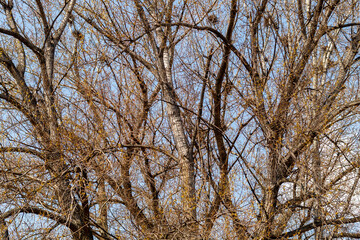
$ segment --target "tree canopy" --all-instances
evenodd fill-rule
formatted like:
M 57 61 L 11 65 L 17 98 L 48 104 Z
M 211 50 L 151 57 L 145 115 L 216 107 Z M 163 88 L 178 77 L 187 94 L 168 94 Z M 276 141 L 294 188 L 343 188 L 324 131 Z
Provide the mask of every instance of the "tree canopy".
M 0 239 L 72 239 L 76 240 L 155 239 L 330 239 L 360 238 L 360 195 L 359 187 L 360 170 L 359 141 L 360 69 L 360 2 L 356 0 L 223 0 L 121 0 L 56 1 L 36 0 L 0 0 L 0 231 Z

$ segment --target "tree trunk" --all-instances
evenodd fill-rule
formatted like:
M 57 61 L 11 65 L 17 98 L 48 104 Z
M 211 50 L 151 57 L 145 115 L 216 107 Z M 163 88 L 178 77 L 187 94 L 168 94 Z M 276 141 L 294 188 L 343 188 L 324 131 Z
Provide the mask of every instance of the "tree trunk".
M 181 118 L 181 114 L 179 106 L 177 102 L 172 80 L 170 60 L 168 50 L 165 50 L 162 58 L 160 58 L 161 63 L 162 89 L 164 94 L 166 105 L 166 110 L 168 115 L 169 121 L 179 155 L 181 175 L 180 176 L 182 184 L 182 196 L 184 208 L 185 226 L 185 232 L 189 232 L 184 236 L 188 239 L 192 239 L 197 236 L 196 221 L 196 206 L 195 185 L 194 164 L 194 160 L 191 154 L 189 143 L 185 133 L 184 125 Z

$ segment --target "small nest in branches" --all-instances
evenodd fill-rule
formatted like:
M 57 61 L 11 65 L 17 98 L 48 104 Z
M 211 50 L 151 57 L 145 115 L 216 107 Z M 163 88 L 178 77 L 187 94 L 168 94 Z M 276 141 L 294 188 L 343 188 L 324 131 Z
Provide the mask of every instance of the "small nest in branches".
M 214 14 L 210 15 L 207 17 L 208 22 L 211 24 L 215 25 L 219 23 L 219 18 Z
M 72 33 L 72 34 L 77 40 L 81 40 L 85 37 L 84 36 L 80 31 L 76 30 L 75 29 Z

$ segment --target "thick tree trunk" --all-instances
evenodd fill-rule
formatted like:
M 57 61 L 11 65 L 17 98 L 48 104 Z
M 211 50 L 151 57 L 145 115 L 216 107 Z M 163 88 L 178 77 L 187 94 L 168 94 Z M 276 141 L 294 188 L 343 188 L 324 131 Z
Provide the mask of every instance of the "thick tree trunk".
M 195 180 L 194 169 L 194 160 L 191 154 L 189 142 L 185 134 L 184 126 L 181 118 L 181 114 L 179 106 L 176 100 L 176 96 L 174 92 L 170 61 L 168 50 L 165 50 L 162 58 L 160 58 L 161 63 L 162 89 L 164 94 L 166 105 L 166 110 L 168 115 L 169 121 L 179 155 L 182 187 L 182 194 L 184 209 L 184 213 L 186 229 L 185 232 L 189 232 L 184 236 L 188 239 L 192 239 L 197 236 L 196 217 Z

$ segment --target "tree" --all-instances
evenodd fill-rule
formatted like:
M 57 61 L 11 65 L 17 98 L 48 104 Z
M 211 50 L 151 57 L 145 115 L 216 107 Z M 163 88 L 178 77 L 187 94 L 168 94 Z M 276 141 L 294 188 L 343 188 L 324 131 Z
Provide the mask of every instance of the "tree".
M 360 40 L 358 1 L 266 1 L 158 1 L 144 0 L 122 1 L 102 0 L 81 2 L 73 0 L 57 3 L 42 1 L 4 1 L 0 2 L 3 8 L 2 17 L 7 26 L 1 26 L 1 132 L 1 175 L 2 196 L 0 221 L 3 239 L 55 238 L 83 240 L 99 239 L 272 239 L 305 238 L 326 239 L 360 237 L 351 228 L 360 221 L 357 205 L 359 173 L 358 140 L 358 67 Z

